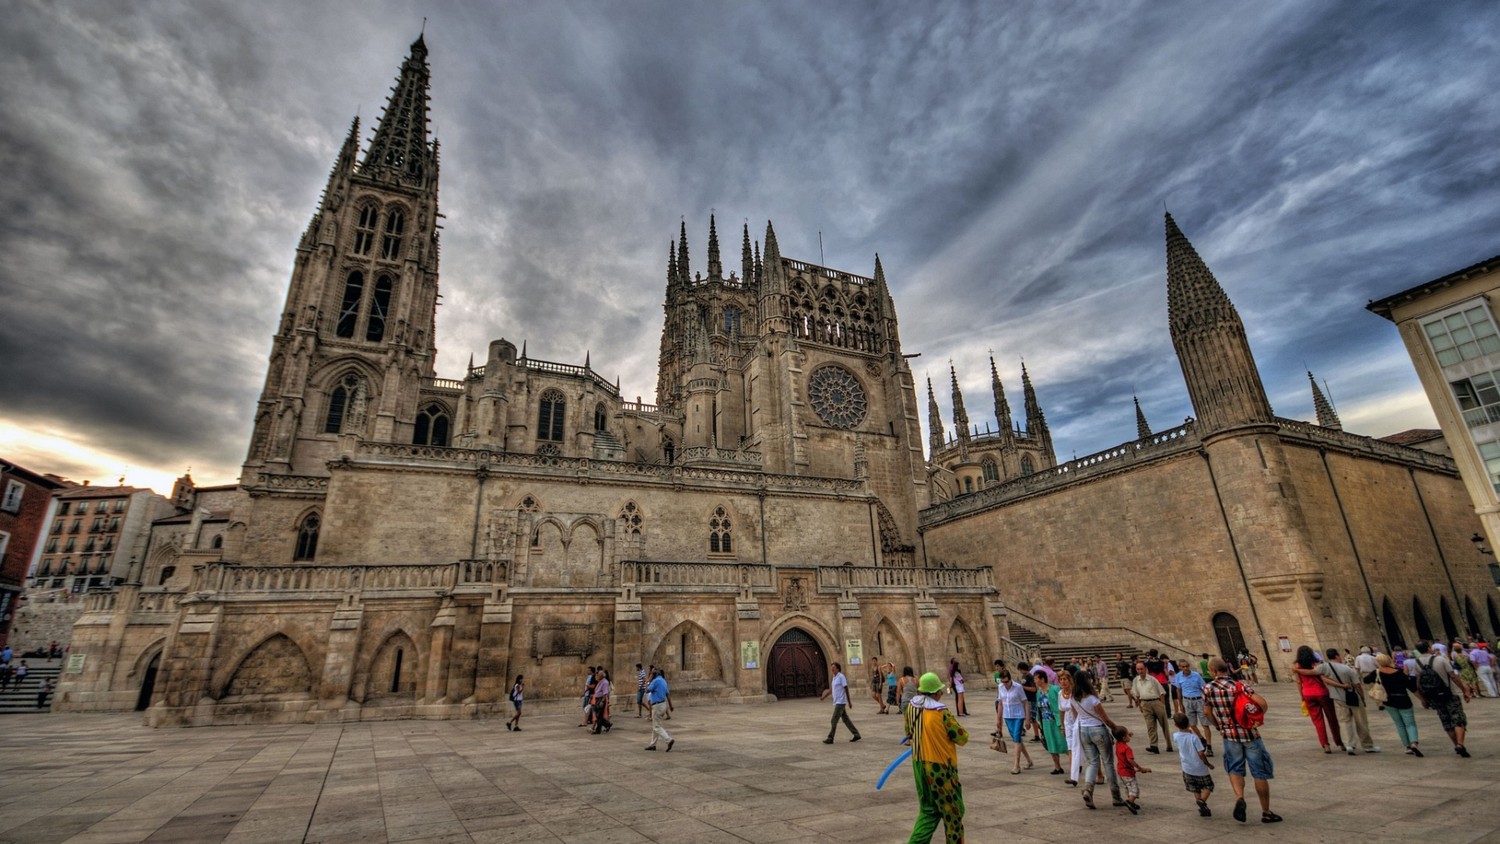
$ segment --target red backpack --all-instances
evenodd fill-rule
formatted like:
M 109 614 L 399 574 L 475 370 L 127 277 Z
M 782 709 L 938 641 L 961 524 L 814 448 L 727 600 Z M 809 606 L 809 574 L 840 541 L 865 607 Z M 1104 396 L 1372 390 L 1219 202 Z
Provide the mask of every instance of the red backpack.
M 1236 682 L 1234 696 L 1232 702 L 1233 719 L 1238 726 L 1245 729 L 1257 729 L 1263 725 L 1265 718 L 1265 712 L 1246 691 L 1243 683 Z

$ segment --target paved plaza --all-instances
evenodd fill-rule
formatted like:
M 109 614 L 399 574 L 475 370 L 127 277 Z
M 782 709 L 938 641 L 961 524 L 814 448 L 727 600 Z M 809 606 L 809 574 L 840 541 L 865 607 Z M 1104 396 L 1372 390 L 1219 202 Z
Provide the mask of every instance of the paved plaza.
M 0 842 L 95 844 L 110 842 L 575 842 L 904 842 L 916 810 L 910 770 L 903 766 L 878 793 L 873 783 L 899 751 L 900 719 L 857 700 L 851 713 L 865 740 L 851 744 L 842 729 L 835 745 L 822 745 L 831 708 L 827 703 L 792 701 L 748 706 L 680 705 L 668 726 L 678 742 L 671 753 L 644 751 L 650 728 L 622 707 L 611 734 L 589 736 L 570 712 L 527 715 L 520 733 L 506 732 L 503 721 L 394 721 L 335 725 L 149 729 L 134 715 L 15 715 L 1 720 Z M 1269 688 L 1273 710 L 1266 735 L 1277 765 L 1272 805 L 1287 821 L 1265 827 L 1252 807 L 1251 824 L 1234 823 L 1228 779 L 1215 770 L 1214 818 L 1199 818 L 1171 755 L 1148 756 L 1137 739 L 1137 755 L 1156 772 L 1142 775 L 1142 814 L 1136 818 L 1107 804 L 1090 812 L 1044 761 L 1019 776 L 987 744 L 989 704 L 980 692 L 971 705 L 973 740 L 961 754 L 969 842 L 1186 842 L 1257 839 L 1348 844 L 1376 834 L 1391 841 L 1459 842 L 1500 840 L 1500 700 L 1470 704 L 1472 760 L 1457 759 L 1431 712 L 1418 712 L 1426 759 L 1403 756 L 1386 714 L 1371 711 L 1372 727 L 1385 752 L 1355 757 L 1321 754 L 1291 687 Z M 1113 711 L 1129 726 L 1136 725 L 1116 698 Z

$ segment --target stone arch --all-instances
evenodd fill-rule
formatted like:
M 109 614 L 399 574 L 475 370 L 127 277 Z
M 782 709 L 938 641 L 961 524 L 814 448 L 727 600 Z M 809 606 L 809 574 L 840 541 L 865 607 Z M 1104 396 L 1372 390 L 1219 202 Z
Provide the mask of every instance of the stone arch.
M 1389 597 L 1382 598 L 1382 618 L 1389 647 L 1404 649 L 1409 646 Z
M 148 559 L 148 570 L 141 575 L 141 583 L 156 585 L 159 580 L 158 574 L 169 567 L 174 567 L 180 555 L 180 548 L 175 537 L 151 553 Z
M 980 640 L 968 622 L 961 617 L 955 617 L 945 642 L 945 649 L 949 651 L 949 659 L 956 658 L 962 671 L 968 672 L 970 676 L 980 676 L 987 661 L 980 649 Z
M 1440 597 L 1440 617 L 1446 641 L 1450 642 L 1459 637 L 1460 633 L 1454 616 L 1453 609 L 1446 595 Z
M 764 658 L 780 637 L 792 628 L 799 628 L 814 639 L 829 661 L 843 662 L 843 649 L 841 640 L 822 622 L 806 612 L 797 611 L 785 614 L 774 621 L 761 641 L 761 651 Z
M 715 637 L 694 620 L 682 620 L 660 639 L 651 659 L 652 664 L 664 669 L 672 686 L 698 687 L 728 683 L 724 665 L 730 664 Z
M 1482 627 L 1472 597 L 1465 595 L 1464 600 L 1465 619 L 1467 626 L 1465 633 L 1466 639 L 1482 635 Z
M 1434 637 L 1432 628 L 1420 598 L 1413 596 L 1412 602 L 1414 623 L 1418 639 L 1431 641 Z
M 873 659 L 892 663 L 898 672 L 906 666 L 916 667 L 912 663 L 912 653 L 899 629 L 887 616 L 879 619 L 873 628 L 874 632 L 871 651 Z
M 222 687 L 221 699 L 251 695 L 260 696 L 268 695 L 307 696 L 312 693 L 313 675 L 305 650 L 284 633 L 279 631 L 264 638 L 238 661 Z
M 403 629 L 399 627 L 385 635 L 365 666 L 355 698 L 359 703 L 414 701 L 421 695 L 425 673 L 425 661 L 413 638 Z
M 163 652 L 166 640 L 164 636 L 153 641 L 144 648 L 134 662 L 127 676 L 127 680 L 133 685 L 138 685 L 142 673 L 152 660 Z
M 1500 639 L 1500 609 L 1497 609 L 1497 602 L 1495 596 L 1492 594 L 1487 596 L 1486 601 L 1490 626 L 1491 642 L 1494 643 L 1496 639 Z

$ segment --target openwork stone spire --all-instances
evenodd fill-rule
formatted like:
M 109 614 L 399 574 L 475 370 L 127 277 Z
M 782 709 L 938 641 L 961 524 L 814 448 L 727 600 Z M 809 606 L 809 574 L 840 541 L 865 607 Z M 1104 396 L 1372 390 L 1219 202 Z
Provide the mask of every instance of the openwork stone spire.
M 675 244 L 669 240 L 669 255 L 667 267 L 667 280 L 669 292 L 679 281 L 679 268 L 676 253 Z
M 411 44 L 409 57 L 404 61 L 360 170 L 368 174 L 390 174 L 403 181 L 424 184 L 435 176 L 435 151 L 428 141 L 427 122 L 429 75 L 426 44 L 421 35 Z
M 1169 323 L 1175 349 L 1202 433 L 1209 434 L 1230 428 L 1274 423 L 1274 416 L 1255 364 L 1241 319 L 1226 294 L 1168 212 L 1165 218 Z
M 1007 398 L 992 355 L 989 359 L 992 377 L 992 389 L 997 423 L 1002 438 L 1007 438 L 1013 435 L 1013 422 L 1011 409 Z
M 1038 400 L 1026 366 L 1023 361 L 1021 368 L 1026 421 L 1027 434 L 1034 434 L 1046 427 L 1045 417 Z
M 755 263 L 751 249 L 751 241 L 748 229 L 748 223 L 745 223 L 743 228 L 742 247 L 742 259 L 741 282 L 743 286 L 750 287 L 754 283 Z
M 930 454 L 934 456 L 941 450 L 944 444 L 945 433 L 938 404 L 937 404 L 931 379 L 927 377 L 929 428 L 929 438 Z
M 723 277 L 720 249 L 716 228 L 715 214 L 711 213 L 708 249 L 708 265 L 707 278 L 716 279 Z
M 960 448 L 960 460 L 967 461 L 967 450 L 970 439 L 970 423 L 966 411 L 961 391 L 956 376 L 956 371 L 950 361 L 950 374 L 953 411 L 956 435 Z
M 1318 425 L 1322 427 L 1337 430 L 1343 430 L 1340 419 L 1334 407 L 1319 386 L 1312 372 L 1308 371 L 1308 376 L 1312 390 L 1313 402 Z
M 1150 438 L 1152 431 L 1145 417 L 1139 402 L 1138 397 L 1133 397 L 1137 428 L 1138 439 L 1144 440 Z
M 690 285 L 692 280 L 685 219 L 681 222 L 681 227 L 677 254 L 679 281 L 684 285 Z

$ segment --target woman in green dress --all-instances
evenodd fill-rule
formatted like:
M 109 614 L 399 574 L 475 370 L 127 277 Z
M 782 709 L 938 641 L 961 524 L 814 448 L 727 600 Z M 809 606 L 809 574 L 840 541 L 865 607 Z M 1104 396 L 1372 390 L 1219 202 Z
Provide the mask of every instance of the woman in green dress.
M 1060 754 L 1069 751 L 1061 718 L 1061 690 L 1056 684 L 1051 684 L 1045 671 L 1037 670 L 1034 675 L 1037 688 L 1037 714 L 1041 727 L 1044 747 L 1051 756 L 1053 763 L 1052 775 L 1061 775 L 1065 773 L 1060 763 Z
M 1462 643 L 1456 640 L 1452 643 L 1450 653 L 1452 654 L 1451 661 L 1454 668 L 1459 672 L 1465 683 L 1475 690 L 1480 688 L 1476 666 L 1468 657 Z

